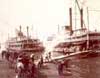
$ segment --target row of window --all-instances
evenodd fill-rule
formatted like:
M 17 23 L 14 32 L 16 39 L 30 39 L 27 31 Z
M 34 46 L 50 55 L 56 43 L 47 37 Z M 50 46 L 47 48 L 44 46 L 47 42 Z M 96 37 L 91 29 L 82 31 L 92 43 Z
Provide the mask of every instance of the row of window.
M 9 47 L 17 47 L 28 48 L 38 47 L 39 45 L 27 44 L 23 44 L 25 45 L 9 45 Z

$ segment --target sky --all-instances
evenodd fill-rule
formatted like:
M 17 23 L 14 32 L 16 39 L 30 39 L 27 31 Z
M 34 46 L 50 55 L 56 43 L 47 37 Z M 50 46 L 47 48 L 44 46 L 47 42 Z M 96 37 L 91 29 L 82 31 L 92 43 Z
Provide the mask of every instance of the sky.
M 76 9 L 72 6 L 74 6 L 75 0 L 0 0 L 0 41 L 1 43 L 7 40 L 8 36 L 11 37 L 15 36 L 15 31 L 17 28 L 18 30 L 20 25 L 22 26 L 22 30 L 26 35 L 26 27 L 29 26 L 30 35 L 33 37 L 37 37 L 43 40 L 44 39 L 49 35 L 57 33 L 58 24 L 61 30 L 62 26 L 69 25 L 69 7 L 73 7 L 73 9 Z M 100 21 L 99 19 L 100 17 L 100 4 L 99 6 L 100 1 L 98 0 L 78 0 L 80 4 L 81 5 L 79 6 L 84 8 L 84 20 L 86 20 L 85 23 L 87 26 L 87 12 L 86 8 L 88 7 L 90 11 L 89 12 L 89 26 L 90 30 L 100 29 L 99 25 Z M 79 15 L 77 15 L 78 17 L 77 19 L 79 20 Z M 79 28 L 79 24 L 77 25 Z M 73 19 L 75 19 L 74 17 Z M 77 22 L 79 23 L 79 21 Z M 94 11 L 95 10 L 97 11 Z

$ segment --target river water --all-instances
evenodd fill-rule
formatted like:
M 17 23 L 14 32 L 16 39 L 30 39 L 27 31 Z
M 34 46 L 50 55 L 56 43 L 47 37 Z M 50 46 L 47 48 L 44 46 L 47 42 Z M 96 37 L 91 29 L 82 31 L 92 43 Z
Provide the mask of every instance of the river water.
M 92 58 L 78 59 L 74 59 L 69 62 L 69 67 L 71 71 L 71 75 L 67 78 L 100 78 L 100 57 L 92 57 Z

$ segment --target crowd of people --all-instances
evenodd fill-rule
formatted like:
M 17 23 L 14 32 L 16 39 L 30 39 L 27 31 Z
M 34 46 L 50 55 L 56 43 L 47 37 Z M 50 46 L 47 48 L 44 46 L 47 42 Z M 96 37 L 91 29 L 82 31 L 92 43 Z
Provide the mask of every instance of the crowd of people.
M 35 55 L 33 54 L 27 55 L 29 54 L 22 52 L 24 53 L 21 53 L 17 55 L 16 53 L 12 55 L 16 55 L 13 57 L 17 59 L 13 59 L 12 57 L 13 61 L 16 60 L 15 66 L 15 70 L 16 76 L 15 78 L 38 78 L 38 69 L 42 67 L 45 61 L 44 60 L 42 54 L 38 60 L 38 64 L 36 65 L 34 56 L 35 58 Z M 65 65 L 67 69 L 68 68 L 68 64 L 69 60 L 65 60 L 67 61 L 62 61 L 58 63 L 58 74 L 61 75 L 63 74 L 63 69 Z M 6 60 L 10 62 L 9 60 L 11 60 L 10 57 L 11 59 L 11 54 L 8 53 L 10 52 L 4 52 L 6 51 L 2 52 L 1 56 L 2 54 L 2 60 L 4 58 L 8 59 Z M 51 52 L 49 52 L 46 57 L 45 57 L 47 62 L 50 62 L 51 60 Z
M 37 78 L 38 74 L 37 76 L 38 72 L 37 67 L 35 63 L 35 58 L 34 60 L 35 55 L 33 54 L 29 54 L 28 56 L 28 54 L 24 52 L 17 55 L 18 54 L 13 54 L 9 52 L 4 51 L 1 53 L 2 59 L 6 59 L 8 61 L 8 65 L 12 66 L 13 62 L 14 63 L 14 67 L 16 75 L 16 77 L 14 78 Z M 40 68 L 42 66 L 43 62 L 43 58 L 41 55 L 41 59 L 40 57 L 38 63 L 38 68 Z M 13 58 L 17 57 L 16 58 L 16 59 Z M 12 58 L 12 63 L 11 61 Z
M 36 71 L 36 67 L 34 61 L 34 54 L 32 54 L 29 58 L 27 55 L 23 54 L 19 56 L 16 63 L 16 78 L 37 78 L 35 77 Z

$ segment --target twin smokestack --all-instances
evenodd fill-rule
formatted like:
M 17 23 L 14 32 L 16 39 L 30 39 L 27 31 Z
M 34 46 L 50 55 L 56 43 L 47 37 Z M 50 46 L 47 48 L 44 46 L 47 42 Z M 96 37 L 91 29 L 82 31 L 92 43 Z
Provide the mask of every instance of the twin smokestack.
M 71 31 L 72 29 L 72 8 L 69 8 L 69 13 L 70 25 Z M 83 30 L 83 9 L 80 9 L 80 19 L 81 27 Z
M 27 37 L 29 37 L 29 27 L 27 25 L 26 29 L 27 27 Z M 20 24 L 19 30 L 20 28 L 20 32 L 22 32 L 22 28 Z

